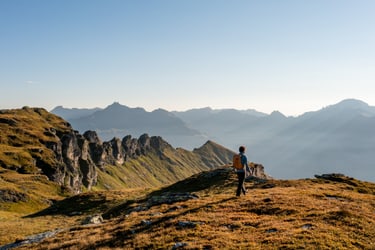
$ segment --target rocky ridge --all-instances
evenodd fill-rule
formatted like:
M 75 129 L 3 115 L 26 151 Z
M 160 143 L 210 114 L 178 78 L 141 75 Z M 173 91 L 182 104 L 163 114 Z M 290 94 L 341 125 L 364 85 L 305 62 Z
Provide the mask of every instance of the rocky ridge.
M 79 193 L 84 189 L 89 190 L 98 183 L 98 171 L 106 172 L 106 166 L 121 166 L 127 162 L 143 156 L 156 155 L 161 161 L 165 160 L 171 164 L 180 165 L 184 167 L 191 164 L 180 164 L 183 160 L 179 158 L 170 159 L 163 153 L 168 150 L 172 155 L 185 154 L 183 156 L 194 163 L 196 173 L 197 169 L 204 170 L 226 164 L 230 159 L 230 151 L 212 142 L 208 142 L 194 153 L 181 149 L 175 149 L 159 136 L 151 136 L 144 134 L 137 138 L 127 135 L 123 139 L 115 138 L 109 141 L 102 142 L 95 131 L 87 131 L 82 134 L 72 128 L 70 124 L 61 118 L 48 112 L 41 108 L 33 108 L 26 107 L 16 110 L 1 110 L 0 115 L 0 128 L 2 132 L 0 136 L 0 167 L 27 174 L 44 174 L 52 181 L 70 190 L 74 193 Z M 207 150 L 212 148 L 216 148 L 220 157 L 214 155 L 215 161 L 207 161 Z M 200 152 L 206 152 L 203 156 L 195 157 Z

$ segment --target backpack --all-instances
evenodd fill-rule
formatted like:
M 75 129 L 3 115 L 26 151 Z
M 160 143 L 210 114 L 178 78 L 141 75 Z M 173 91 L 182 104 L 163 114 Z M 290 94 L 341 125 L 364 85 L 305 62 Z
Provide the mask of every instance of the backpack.
M 238 170 L 240 170 L 244 168 L 244 166 L 242 164 L 241 159 L 242 161 L 241 157 L 242 158 L 240 154 L 236 154 L 234 155 L 233 156 L 233 167 Z

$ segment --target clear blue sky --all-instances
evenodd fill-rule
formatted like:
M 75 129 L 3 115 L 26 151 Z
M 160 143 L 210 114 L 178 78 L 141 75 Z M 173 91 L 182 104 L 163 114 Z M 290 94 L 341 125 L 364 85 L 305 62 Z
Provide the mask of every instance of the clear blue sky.
M 297 115 L 307 111 L 317 110 L 347 98 L 356 98 L 375 106 L 375 1 L 371 0 L 260 0 L 256 1 L 218 0 L 133 0 L 0 0 L 0 109 L 17 108 L 24 106 L 43 107 L 49 110 L 58 105 L 66 107 L 105 107 L 116 101 L 131 107 L 142 107 L 150 111 L 160 107 L 169 110 L 183 110 L 202 107 L 247 109 L 251 108 L 268 113 L 277 110 L 287 115 Z

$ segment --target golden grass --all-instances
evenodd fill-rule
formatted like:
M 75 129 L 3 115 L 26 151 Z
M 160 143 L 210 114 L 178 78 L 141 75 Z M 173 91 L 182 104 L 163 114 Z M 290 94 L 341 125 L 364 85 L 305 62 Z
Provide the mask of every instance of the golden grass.
M 53 134 L 57 132 L 68 131 L 71 129 L 65 121 L 61 118 L 52 114 L 41 108 L 32 108 L 24 107 L 23 109 L 3 110 L 0 113 L 0 118 L 3 122 L 0 122 L 0 166 L 29 173 L 34 173 L 37 171 L 35 164 L 34 159 L 39 158 L 51 165 L 55 161 L 53 152 L 45 147 L 43 142 L 56 142 L 58 138 Z
M 9 170 L 0 168 L 0 191 L 11 193 L 8 195 L 0 197 L 0 245 L 8 243 L 26 235 L 30 235 L 59 227 L 63 221 L 61 217 L 42 217 L 37 220 L 30 218 L 24 218 L 24 216 L 37 212 L 50 206 L 52 201 L 57 201 L 63 199 L 64 197 L 60 187 L 55 183 L 48 181 L 47 176 L 37 175 L 28 175 L 22 174 Z M 5 198 L 11 199 L 9 200 L 2 200 Z M 16 200 L 20 197 L 22 198 L 18 201 Z M 72 225 L 76 221 L 72 221 Z
M 120 166 L 112 166 L 108 165 L 104 167 L 104 171 L 97 168 L 98 176 L 98 183 L 92 190 L 102 190 L 128 188 L 153 187 L 159 187 L 190 177 L 191 175 L 208 169 L 203 163 L 199 156 L 186 150 L 178 150 L 171 152 L 168 149 L 163 151 L 162 156 L 158 155 L 154 152 L 149 152 L 146 157 L 145 155 L 140 156 L 135 159 L 130 159 Z M 181 162 L 181 159 L 186 159 L 186 161 Z
M 0 245 L 6 244 L 18 240 L 22 239 L 26 236 L 32 235 L 47 231 L 53 230 L 57 228 L 62 228 L 76 225 L 79 221 L 77 217 L 59 216 L 47 216 L 41 217 L 37 219 L 33 218 L 22 217 L 19 213 L 12 213 L 0 212 Z
M 51 195 L 50 198 L 58 198 L 56 203 L 52 206 L 49 204 L 44 203 L 39 204 L 37 201 L 33 201 L 13 203 L 0 203 L 0 246 L 17 240 L 21 240 L 28 236 L 56 229 L 67 229 L 79 225 L 87 215 L 94 214 L 99 214 L 111 207 L 119 204 L 124 200 L 129 199 L 133 199 L 140 194 L 147 192 L 147 189 L 127 189 L 125 190 L 113 190 L 109 192 L 98 191 L 96 192 L 90 192 L 63 199 L 61 196 L 55 196 Z
M 259 184 L 256 180 L 246 183 L 249 192 L 246 196 L 234 197 L 236 181 L 234 175 L 229 175 L 220 188 L 204 188 L 193 191 L 199 198 L 177 203 L 155 205 L 143 210 L 129 212 L 135 208 L 144 205 L 150 196 L 146 193 L 140 193 L 137 199 L 137 190 L 129 196 L 125 203 L 120 204 L 121 211 L 101 225 L 89 226 L 77 226 L 68 228 L 54 237 L 47 239 L 40 243 L 19 248 L 22 249 L 171 249 L 176 243 L 187 244 L 181 249 L 374 249 L 375 225 L 375 199 L 372 193 L 359 193 L 348 184 L 328 181 L 310 180 L 281 181 L 274 180 Z M 165 189 L 157 190 L 152 195 L 160 194 L 175 188 L 177 192 L 181 191 L 180 187 L 187 181 Z M 356 185 L 374 191 L 375 184 L 356 181 Z M 35 218 L 35 221 L 44 220 L 44 216 Z M 180 224 L 191 222 L 186 227 Z M 196 178 L 194 184 L 203 179 Z M 101 194 L 110 195 L 111 191 Z

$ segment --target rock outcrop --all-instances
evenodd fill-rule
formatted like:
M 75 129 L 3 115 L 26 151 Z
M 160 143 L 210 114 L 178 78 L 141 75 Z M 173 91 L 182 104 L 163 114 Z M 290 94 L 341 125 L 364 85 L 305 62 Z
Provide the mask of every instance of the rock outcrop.
M 0 167 L 23 174 L 41 174 L 62 187 L 76 194 L 85 190 L 89 190 L 95 185 L 107 189 L 123 187 L 142 187 L 147 186 L 154 187 L 173 183 L 200 172 L 226 165 L 231 159 L 233 152 L 213 142 L 209 141 L 199 148 L 190 151 L 180 148 L 175 149 L 159 136 L 151 136 L 144 134 L 137 138 L 128 135 L 120 139 L 115 137 L 109 141 L 101 141 L 97 133 L 89 130 L 81 134 L 77 131 L 67 122 L 61 118 L 48 112 L 44 109 L 25 107 L 21 109 L 9 110 L 0 110 Z M 263 175 L 259 168 L 258 175 Z
M 50 169 L 48 177 L 59 184 L 71 188 L 76 194 L 81 191 L 82 186 L 90 190 L 97 182 L 97 172 L 96 167 L 105 170 L 105 165 L 113 165 L 117 166 L 122 165 L 125 161 L 139 157 L 140 155 L 144 155 L 151 150 L 160 151 L 162 147 L 166 145 L 172 147 L 159 137 L 150 137 L 146 134 L 142 135 L 139 139 L 133 138 L 130 136 L 126 136 L 121 140 L 118 138 L 114 138 L 110 141 L 106 142 L 101 142 L 95 131 L 88 131 L 81 135 L 76 131 L 72 131 L 61 135 L 56 145 L 50 148 L 55 154 L 58 161 L 57 168 L 53 166 L 45 166 L 45 169 Z M 54 171 L 50 172 L 52 168 Z
M 11 110 L 1 110 L 0 117 L 0 144 L 4 145 L 0 151 L 0 166 L 9 169 L 22 173 L 40 173 L 46 175 L 49 180 L 53 181 L 75 193 L 80 193 L 83 188 L 90 190 L 97 182 L 98 173 L 97 168 L 104 170 L 106 165 L 121 165 L 128 160 L 136 158 L 152 150 L 156 152 L 171 146 L 160 137 L 149 137 L 146 133 L 138 138 L 140 139 L 133 138 L 129 135 L 120 140 L 119 138 L 114 138 L 107 142 L 102 142 L 95 131 L 87 131 L 82 135 L 71 127 L 71 125 L 59 117 L 52 114 L 41 108 L 34 108 L 24 107 L 23 109 Z
M 251 167 L 253 172 L 252 175 L 252 176 L 262 179 L 272 179 L 272 177 L 266 174 L 264 170 L 264 166 L 261 164 L 255 163 L 251 163 L 250 165 L 250 169 Z

